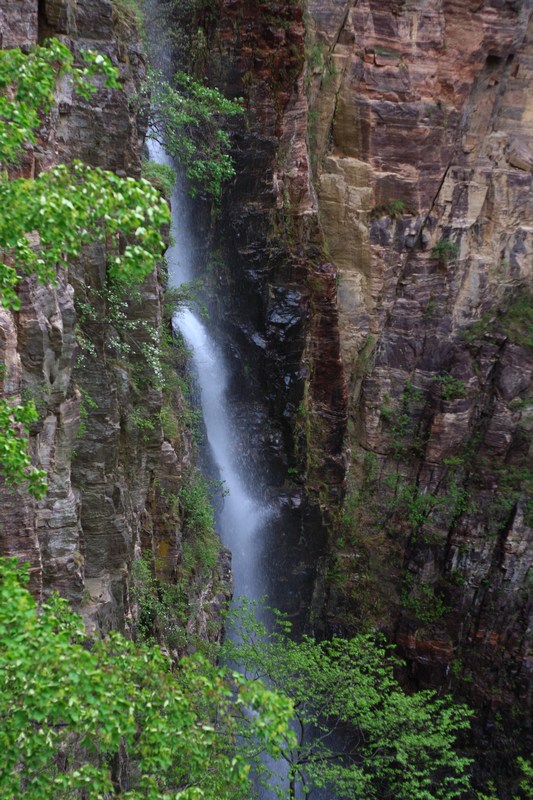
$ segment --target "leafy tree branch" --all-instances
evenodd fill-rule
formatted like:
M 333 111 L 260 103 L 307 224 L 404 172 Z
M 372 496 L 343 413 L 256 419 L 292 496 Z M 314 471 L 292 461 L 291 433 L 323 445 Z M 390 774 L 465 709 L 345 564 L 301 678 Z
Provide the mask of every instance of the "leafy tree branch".
M 0 742 L 2 757 L 0 764 L 0 794 L 4 800 L 74 800 L 89 797 L 93 800 L 115 797 L 134 800 L 249 800 L 251 790 L 245 756 L 236 750 L 237 721 L 246 707 L 250 727 L 273 755 L 277 754 L 291 711 L 290 703 L 258 682 L 245 681 L 242 676 L 216 667 L 200 656 L 181 659 L 176 670 L 158 647 L 130 642 L 117 632 L 89 643 L 82 619 L 71 611 L 66 601 L 54 595 L 40 610 L 25 586 L 28 576 L 17 569 L 15 559 L 0 559 Z M 115 768 L 119 758 L 126 767 L 123 778 Z
M 153 72 L 149 81 L 151 98 L 150 135 L 166 148 L 168 153 L 180 164 L 191 184 L 191 194 L 207 193 L 216 200 L 220 198 L 223 183 L 235 174 L 229 153 L 230 145 L 229 133 L 223 128 L 223 121 L 243 113 L 243 109 L 239 104 L 227 99 L 217 90 L 206 86 L 183 72 L 176 73 L 170 84 L 159 72 Z

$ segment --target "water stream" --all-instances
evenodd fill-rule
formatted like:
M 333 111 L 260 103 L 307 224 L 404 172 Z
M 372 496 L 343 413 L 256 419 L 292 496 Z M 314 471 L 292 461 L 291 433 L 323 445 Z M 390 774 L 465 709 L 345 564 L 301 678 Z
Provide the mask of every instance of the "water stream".
M 202 411 L 209 448 L 225 490 L 224 505 L 218 516 L 219 533 L 223 543 L 231 552 L 234 589 L 234 598 L 245 597 L 249 600 L 258 601 L 268 593 L 270 576 L 266 564 L 264 543 L 269 539 L 269 526 L 276 523 L 272 511 L 266 503 L 252 495 L 236 463 L 235 443 L 239 439 L 234 435 L 227 391 L 229 374 L 223 356 L 214 336 L 203 319 L 188 307 L 176 313 L 173 319 L 173 327 L 180 331 L 190 351 L 192 363 L 198 383 Z M 194 238 L 187 230 L 186 196 L 178 181 L 171 203 L 171 235 L 173 243 L 166 253 L 169 273 L 169 286 L 177 287 L 194 279 L 192 260 Z M 286 765 L 283 761 L 277 762 L 265 755 L 264 761 L 271 772 L 273 783 L 285 781 Z M 149 140 L 150 157 L 158 163 L 172 165 L 172 161 L 161 146 L 153 140 Z M 275 793 L 255 783 L 255 790 L 263 800 L 275 800 Z M 264 611 L 260 614 L 266 622 L 270 612 Z M 238 631 L 233 631 L 232 635 L 238 635 Z
M 268 506 L 258 498 L 253 496 L 236 464 L 230 409 L 227 394 L 228 372 L 223 355 L 205 321 L 191 309 L 186 308 L 177 312 L 173 320 L 174 328 L 180 331 L 191 353 L 191 358 L 198 383 L 202 411 L 208 444 L 225 491 L 223 507 L 218 517 L 219 533 L 224 544 L 231 552 L 235 597 L 244 596 L 252 600 L 258 600 L 266 592 L 265 571 L 259 568 L 264 528 L 270 516 Z M 166 255 L 169 272 L 169 285 L 175 288 L 194 279 L 192 255 L 194 244 L 185 222 L 187 218 L 184 190 L 178 183 L 171 202 L 172 219 L 171 234 L 173 242 Z M 158 163 L 172 165 L 169 157 L 157 142 L 149 140 L 150 157 Z

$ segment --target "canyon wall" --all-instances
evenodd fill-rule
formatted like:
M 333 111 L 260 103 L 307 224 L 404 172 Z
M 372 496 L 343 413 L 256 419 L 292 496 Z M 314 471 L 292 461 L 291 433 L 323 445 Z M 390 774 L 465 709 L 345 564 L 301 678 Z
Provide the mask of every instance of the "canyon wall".
M 162 340 L 167 336 L 171 320 L 163 318 L 163 275 L 154 273 L 139 286 L 127 289 L 111 284 L 106 274 L 106 251 L 101 243 L 86 248 L 80 259 L 58 274 L 56 286 L 44 286 L 27 277 L 20 285 L 21 310 L 15 313 L 0 309 L 0 345 L 3 364 L 2 389 L 10 399 L 34 400 L 40 417 L 31 429 L 30 444 L 35 465 L 47 471 L 48 491 L 44 499 L 35 502 L 24 489 L 1 485 L 0 550 L 30 563 L 33 591 L 45 595 L 57 589 L 85 616 L 89 627 L 120 628 L 135 625 L 135 602 L 131 595 L 132 565 L 142 554 L 153 560 L 159 577 L 188 583 L 188 602 L 196 605 L 188 624 L 191 632 L 207 635 L 207 619 L 228 591 L 228 556 L 221 549 L 217 565 L 185 576 L 182 557 L 188 522 L 180 495 L 193 465 L 191 434 L 179 418 L 182 398 L 178 389 L 172 390 L 175 418 L 170 432 L 162 430 L 161 413 L 165 401 L 158 373 Z M 124 176 L 141 176 L 141 152 L 147 125 L 146 109 L 135 100 L 147 67 L 133 18 L 107 0 L 76 2 L 69 0 L 25 0 L 22 4 L 4 0 L 0 4 L 0 45 L 27 48 L 51 36 L 58 36 L 75 53 L 88 47 L 108 55 L 120 72 L 121 90 L 102 89 L 88 102 L 73 94 L 67 80 L 59 82 L 55 108 L 41 126 L 36 146 L 26 151 L 18 172 L 30 178 L 53 164 L 78 159 Z
M 303 9 L 297 4 L 222 2 L 206 24 L 210 55 L 209 76 L 230 98 L 243 98 L 246 119 L 234 123 L 235 179 L 227 186 L 215 223 L 207 267 L 211 290 L 211 312 L 227 335 L 229 362 L 233 368 L 236 428 L 244 437 L 238 447 L 244 472 L 260 483 L 266 471 L 268 496 L 278 515 L 268 538 L 265 569 L 274 576 L 269 599 L 291 613 L 308 612 L 318 560 L 324 553 L 328 512 L 339 503 L 343 491 L 345 466 L 346 393 L 340 354 L 335 269 L 324 252 L 307 148 L 307 102 L 305 80 L 305 30 Z
M 411 680 L 420 686 L 452 687 L 489 713 L 531 706 L 531 561 L 533 534 L 531 435 L 533 199 L 533 18 L 531 2 L 419 0 L 311 0 L 307 3 L 219 0 L 217 24 L 210 23 L 210 77 L 233 97 L 243 96 L 248 120 L 235 134 L 237 176 L 227 194 L 217 226 L 212 264 L 220 286 L 233 297 L 230 307 L 222 308 L 240 377 L 262 410 L 256 450 L 275 464 L 270 481 L 282 487 L 300 481 L 327 514 L 348 489 L 342 511 L 330 521 L 329 553 L 319 562 L 312 612 L 328 631 L 350 632 L 369 622 L 387 631 L 408 659 Z
M 360 604 L 357 587 L 358 573 L 379 572 L 361 605 L 390 616 L 391 586 L 396 587 L 396 639 L 409 657 L 419 683 L 451 679 L 472 683 L 469 693 L 494 705 L 531 701 L 530 574 L 532 546 L 531 377 L 533 367 L 531 334 L 533 111 L 531 95 L 533 28 L 531 3 L 361 2 L 335 8 L 319 3 L 310 3 L 312 46 L 323 59 L 323 71 L 310 80 L 310 138 L 323 234 L 338 272 L 341 343 L 348 384 L 352 455 L 351 479 L 358 495 L 351 508 L 353 544 L 362 561 L 345 569 L 351 587 L 340 603 Z M 338 598 L 330 597 L 329 610 L 335 618 Z

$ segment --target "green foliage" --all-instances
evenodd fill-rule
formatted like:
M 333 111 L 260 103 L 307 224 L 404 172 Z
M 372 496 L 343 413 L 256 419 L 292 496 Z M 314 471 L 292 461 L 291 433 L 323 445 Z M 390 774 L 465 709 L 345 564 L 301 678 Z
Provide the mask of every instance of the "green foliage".
M 130 419 L 145 437 L 161 423 L 165 437 L 172 441 L 178 440 L 182 430 L 187 429 L 195 437 L 199 436 L 199 412 L 189 400 L 190 388 L 188 377 L 183 375 L 187 359 L 187 352 L 181 337 L 173 334 L 172 317 L 179 310 L 195 301 L 195 287 L 188 284 L 175 288 L 165 288 L 162 326 L 155 328 L 136 314 L 131 314 L 131 307 L 142 302 L 142 296 L 136 288 L 109 277 L 104 287 L 98 290 L 88 288 L 86 300 L 76 299 L 79 324 L 77 337 L 80 348 L 77 365 L 81 366 L 89 359 L 99 358 L 91 340 L 95 333 L 104 342 L 104 351 L 116 359 L 128 372 L 133 400 L 137 407 Z M 162 392 L 163 401 L 160 415 L 150 414 L 146 404 L 146 394 L 151 388 Z
M 405 694 L 393 675 L 394 659 L 382 638 L 373 634 L 362 634 L 352 639 L 335 639 L 319 642 L 307 635 L 298 643 L 290 637 L 290 623 L 277 613 L 275 627 L 270 633 L 255 620 L 249 604 L 245 604 L 237 614 L 238 638 L 223 645 L 226 657 L 242 667 L 248 677 L 266 677 L 273 688 L 291 698 L 294 706 L 294 726 L 297 742 L 287 740 L 283 754 L 288 766 L 287 786 L 278 786 L 278 797 L 296 797 L 298 783 L 307 792 L 314 787 L 326 788 L 331 796 L 353 800 L 381 800 L 386 797 L 401 800 L 449 800 L 463 796 L 469 785 L 467 774 L 469 760 L 458 755 L 454 749 L 457 733 L 469 727 L 470 712 L 464 706 L 452 704 L 449 698 L 438 698 L 434 692 L 425 691 L 410 695 Z M 244 744 L 253 754 L 253 737 L 245 737 Z M 259 772 L 268 773 L 268 766 L 257 764 Z M 342 729 L 341 746 L 334 733 Z
M 130 420 L 147 439 L 149 438 L 148 434 L 154 431 L 156 426 L 154 421 L 150 416 L 147 410 L 141 406 L 137 406 L 129 416 Z
M 454 378 L 450 373 L 444 373 L 436 379 L 439 385 L 440 393 L 443 399 L 448 401 L 466 397 L 467 391 L 464 381 Z
M 84 66 L 74 66 L 73 55 L 67 47 L 56 39 L 52 39 L 44 46 L 36 46 L 27 55 L 18 48 L 0 51 L 0 167 L 4 167 L 16 160 L 23 145 L 35 143 L 35 131 L 40 124 L 41 117 L 52 107 L 56 83 L 59 77 L 67 75 L 72 82 L 76 91 L 88 100 L 97 89 L 91 81 L 93 77 L 103 75 L 108 88 L 118 88 L 117 74 L 108 57 L 91 50 L 80 53 Z
M 482 339 L 487 332 L 491 329 L 495 321 L 494 316 L 487 312 L 479 319 L 461 331 L 461 336 L 467 344 L 474 344 L 477 340 Z
M 168 164 L 160 164 L 149 160 L 143 162 L 142 169 L 143 177 L 151 183 L 167 200 L 171 199 L 174 189 L 176 181 L 176 173 Z
M 4 800 L 80 800 L 88 797 L 95 800 L 118 796 L 130 800 L 248 800 L 251 791 L 245 759 L 235 747 L 235 735 L 243 725 L 275 756 L 286 735 L 291 703 L 266 688 L 260 681 L 245 681 L 241 676 L 216 668 L 199 656 L 182 659 L 176 672 L 158 647 L 134 644 L 115 632 L 89 643 L 82 620 L 70 610 L 67 602 L 54 595 L 40 610 L 24 585 L 28 576 L 19 574 L 13 559 L 1 559 L 0 570 L 0 703 L 2 760 L 0 764 L 0 794 Z
M 189 645 L 201 645 L 200 641 L 191 642 L 186 630 L 188 605 L 181 581 L 166 582 L 158 577 L 153 559 L 144 556 L 133 563 L 131 596 L 138 608 L 135 630 L 135 639 L 145 642 L 158 641 L 166 647 L 178 651 L 184 651 Z
M 20 303 L 15 290 L 22 274 L 35 274 L 41 283 L 53 282 L 59 266 L 68 266 L 69 261 L 79 255 L 84 245 L 96 240 L 105 241 L 109 256 L 109 274 L 120 280 L 141 280 L 154 268 L 165 246 L 159 229 L 169 220 L 168 208 L 157 191 L 148 181 L 120 178 L 112 173 L 75 162 L 69 166 L 59 165 L 33 179 L 19 179 L 0 182 L 0 199 L 3 211 L 0 220 L 0 246 L 10 261 L 0 266 L 0 282 L 1 300 L 4 306 L 18 310 Z
M 518 766 L 522 773 L 522 779 L 520 783 L 520 788 L 526 800 L 530 800 L 533 796 L 533 761 L 520 757 L 517 760 Z
M 471 512 L 476 509 L 467 490 L 459 486 L 454 480 L 450 480 L 441 487 L 441 493 L 434 494 L 421 490 L 418 484 L 406 480 L 400 475 L 396 473 L 387 477 L 383 483 L 391 490 L 391 496 L 382 504 L 386 515 L 391 513 L 399 524 L 408 523 L 410 535 L 414 541 L 419 537 L 424 526 L 431 522 L 432 518 L 437 515 L 446 517 L 445 527 L 449 528 L 463 512 Z M 428 541 L 432 540 L 425 533 L 421 539 Z M 375 514 L 379 520 L 379 511 Z M 388 525 L 385 518 L 384 524 Z
M 209 496 L 206 481 L 198 470 L 191 470 L 188 475 L 180 492 L 180 498 L 183 508 L 187 527 L 194 531 L 196 535 L 201 537 L 210 533 L 214 527 L 214 522 L 213 511 L 209 500 Z
M 179 445 L 181 431 L 187 429 L 196 438 L 200 437 L 199 413 L 190 400 L 191 388 L 185 370 L 187 354 L 182 338 L 172 333 L 172 317 L 176 312 L 195 301 L 195 287 L 191 285 L 165 289 L 162 326 L 155 328 L 131 309 L 143 301 L 139 290 L 109 277 L 104 287 L 98 290 L 87 287 L 86 299 L 75 298 L 79 322 L 77 338 L 80 349 L 77 364 L 79 369 L 90 360 L 98 358 L 98 354 L 91 341 L 96 336 L 103 344 L 104 352 L 116 360 L 127 371 L 134 408 L 133 412 L 128 414 L 124 422 L 134 424 L 146 441 L 161 424 L 165 438 Z M 162 405 L 160 413 L 150 409 L 146 402 L 147 391 L 154 389 L 162 392 Z
M 445 532 L 449 530 L 463 513 L 475 513 L 478 509 L 471 491 L 463 487 L 464 457 L 446 459 L 448 469 L 436 492 L 429 492 L 404 470 L 388 473 L 386 460 L 369 452 L 360 463 L 354 462 L 354 473 L 350 476 L 341 514 L 336 526 L 336 549 L 331 556 L 328 576 L 342 591 L 344 602 L 339 604 L 345 614 L 342 623 L 346 630 L 364 629 L 372 622 L 380 624 L 394 602 L 402 602 L 407 595 L 404 588 L 403 597 L 396 597 L 396 589 L 402 577 L 405 547 L 407 543 L 442 544 Z M 455 469 L 461 469 L 461 476 L 452 474 Z
M 396 514 L 400 513 L 409 524 L 411 535 L 416 537 L 424 524 L 428 519 L 433 509 L 438 505 L 444 503 L 443 499 L 426 492 L 421 492 L 417 484 L 405 481 L 400 475 L 394 474 L 385 479 L 384 484 L 393 490 L 393 494 L 388 503 L 388 508 Z
M 105 240 L 111 256 L 110 271 L 117 276 L 138 280 L 148 274 L 160 257 L 164 244 L 160 234 L 160 227 L 169 221 L 168 207 L 148 182 L 121 178 L 108 171 L 91 168 L 78 161 L 69 166 L 59 165 L 41 174 L 35 179 L 7 179 L 5 172 L 0 173 L 0 203 L 3 211 L 0 220 L 0 245 L 3 255 L 0 271 L 0 300 L 5 307 L 18 310 L 20 303 L 15 290 L 22 274 L 35 274 L 42 283 L 54 280 L 57 268 L 79 254 L 83 246 L 94 239 Z M 7 165 L 16 158 L 23 144 L 33 142 L 42 115 L 51 108 L 57 78 L 65 73 L 71 77 L 77 91 L 89 98 L 96 89 L 89 80 L 96 74 L 104 74 L 108 86 L 116 87 L 116 71 L 105 56 L 89 51 L 82 55 L 87 65 L 83 68 L 74 67 L 72 53 L 57 40 L 51 40 L 46 47 L 36 47 L 27 56 L 18 49 L 0 52 L 0 165 Z M 134 240 L 125 244 L 125 237 L 130 237 Z
M 181 555 L 176 565 L 170 583 L 164 572 L 164 560 L 145 555 L 134 564 L 133 575 L 132 596 L 138 607 L 138 621 L 136 633 L 143 641 L 155 639 L 175 652 L 190 652 L 191 647 L 208 653 L 212 646 L 195 634 L 195 619 L 203 609 L 195 607 L 195 598 L 202 598 L 207 581 L 216 586 L 218 578 L 217 567 L 221 544 L 215 529 L 211 498 L 220 487 L 211 484 L 196 470 L 184 471 L 182 486 L 179 493 L 159 485 L 157 499 L 159 513 L 173 532 L 179 526 L 182 532 Z
M 33 467 L 27 449 L 27 437 L 31 423 L 38 419 L 38 414 L 34 402 L 30 401 L 25 405 L 16 404 L 0 397 L 0 468 L 3 475 L 9 484 L 16 484 L 27 483 L 28 491 L 39 500 L 46 492 L 46 472 Z
M 388 203 L 374 207 L 371 212 L 371 218 L 378 218 L 384 216 L 388 216 L 395 219 L 408 213 L 412 213 L 409 208 L 407 203 L 401 199 L 394 199 Z
M 375 47 L 375 54 L 382 55 L 400 59 L 402 58 L 402 54 L 387 48 L 381 47 Z
M 172 83 L 166 82 L 160 73 L 152 73 L 150 81 L 151 103 L 151 135 L 166 147 L 167 151 L 182 167 L 191 184 L 191 191 L 193 195 L 203 191 L 216 199 L 220 198 L 223 183 L 235 174 L 229 153 L 230 145 L 229 135 L 221 126 L 222 120 L 242 114 L 242 107 L 236 103 L 225 99 L 221 93 L 204 85 L 185 73 L 179 72 L 174 75 Z
M 440 239 L 433 247 L 431 251 L 432 257 L 442 263 L 446 264 L 457 257 L 459 250 L 457 243 L 447 239 Z
M 220 0 L 160 0 L 156 3 L 149 3 L 150 24 L 146 32 L 148 48 L 151 63 L 158 65 L 171 63 L 174 67 L 197 75 L 204 74 L 209 54 L 205 31 L 215 23 L 220 7 Z
M 503 464 L 493 470 L 498 483 L 498 487 L 493 499 L 487 510 L 491 518 L 499 521 L 506 520 L 520 499 L 525 498 L 523 511 L 525 524 L 530 525 L 533 521 L 533 471 L 527 458 L 524 463 L 512 465 L 508 464 Z
M 474 344 L 488 334 L 506 335 L 511 343 L 527 347 L 533 347 L 533 296 L 527 287 L 522 286 L 516 290 L 512 296 L 501 302 L 498 308 L 484 313 L 481 318 L 462 331 L 462 337 L 469 344 Z
M 324 68 L 325 58 L 328 54 L 328 48 L 326 43 L 322 41 L 314 39 L 311 44 L 306 40 L 305 56 L 306 54 L 306 64 L 309 72 L 320 71 Z
M 533 348 L 533 294 L 525 290 L 523 290 L 515 296 L 502 316 L 502 326 L 510 341 L 515 344 Z
M 103 339 L 105 351 L 110 355 L 126 364 L 131 372 L 132 384 L 141 401 L 145 402 L 145 394 L 147 386 L 161 389 L 163 385 L 163 373 L 160 331 L 146 321 L 131 314 L 131 307 L 142 303 L 142 296 L 137 287 L 129 285 L 110 275 L 102 289 L 87 289 L 87 300 L 76 299 L 76 307 L 79 323 L 78 337 L 83 350 L 84 337 L 86 333 L 88 342 L 95 333 Z M 97 358 L 97 352 L 93 351 L 91 355 Z M 83 353 L 82 362 L 87 357 Z
M 81 395 L 79 411 L 80 419 L 80 424 L 77 433 L 78 438 L 82 437 L 87 429 L 87 420 L 89 417 L 89 411 L 98 407 L 98 405 L 86 390 L 78 386 Z
M 533 796 L 533 762 L 529 759 L 518 757 L 516 761 L 516 765 L 521 775 L 521 779 L 519 782 L 519 795 L 513 794 L 512 800 L 532 800 Z M 499 800 L 497 793 L 497 789 L 493 781 L 489 781 L 485 789 L 489 794 L 479 791 L 475 793 L 476 800 Z
M 406 212 L 407 206 L 404 200 L 399 199 L 395 199 L 390 202 L 388 206 L 389 215 L 394 218 L 401 215 Z
M 144 17 L 139 0 L 112 0 L 114 21 L 118 24 L 121 29 L 127 34 L 134 30 L 142 33 L 144 24 Z
M 408 574 L 404 579 L 404 585 L 402 593 L 402 603 L 404 607 L 413 611 L 417 619 L 422 623 L 431 624 L 438 621 L 450 610 L 439 596 L 435 594 L 433 587 L 427 581 L 420 581 L 416 582 L 414 577 Z
M 220 549 L 220 542 L 215 532 L 214 514 L 207 481 L 198 470 L 190 470 L 184 477 L 184 481 L 179 496 L 184 522 L 183 562 L 185 571 L 189 573 L 194 569 L 204 572 L 212 570 L 215 566 Z
M 394 457 L 400 460 L 410 459 L 413 455 L 420 456 L 423 452 L 424 443 L 417 414 L 425 403 L 425 393 L 408 381 L 405 385 L 399 401 L 394 403 L 388 393 L 384 397 L 384 401 L 380 409 L 381 416 L 385 424 L 389 441 Z
M 30 434 L 34 428 L 38 426 L 39 422 L 44 419 L 47 413 L 50 396 L 50 388 L 44 383 L 32 384 L 24 386 L 20 393 L 21 404 L 27 406 L 30 402 L 34 403 L 37 414 L 37 419 L 33 421 L 30 427 Z
M 310 19 L 307 13 L 303 16 L 306 23 L 306 35 L 304 49 L 304 54 L 305 68 L 304 77 L 306 90 L 308 91 L 314 76 L 318 76 L 322 85 L 324 85 L 326 74 L 334 68 L 327 42 L 317 38 L 315 30 L 309 24 Z M 310 111 L 308 114 L 308 121 L 311 121 L 311 116 L 317 112 Z M 294 55 L 298 57 L 298 47 L 294 47 Z M 286 20 L 290 26 L 290 19 Z
M 164 435 L 168 440 L 176 443 L 182 430 L 186 430 L 192 436 L 193 442 L 197 444 L 202 441 L 203 434 L 201 410 L 194 399 L 190 373 L 185 372 L 188 355 L 181 336 L 174 336 L 169 333 L 163 333 L 161 345 L 161 362 L 163 401 L 160 417 Z

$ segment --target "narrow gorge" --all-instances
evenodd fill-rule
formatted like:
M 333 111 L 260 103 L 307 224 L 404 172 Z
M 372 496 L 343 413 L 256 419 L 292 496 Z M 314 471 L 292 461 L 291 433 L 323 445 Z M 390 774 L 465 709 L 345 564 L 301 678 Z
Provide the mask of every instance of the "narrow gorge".
M 103 85 L 88 100 L 60 75 L 50 113 L 7 176 L 33 179 L 58 164 L 75 161 L 166 187 L 153 162 L 179 171 L 166 257 L 140 284 L 126 289 L 109 278 L 108 240 L 91 243 L 46 285 L 24 276 L 17 289 L 21 309 L 0 308 L 0 381 L 8 402 L 33 402 L 39 415 L 28 431 L 32 463 L 47 473 L 47 493 L 40 499 L 0 478 L 0 554 L 29 563 L 31 593 L 41 602 L 57 591 L 71 603 L 93 635 L 119 630 L 135 640 L 145 628 L 174 660 L 195 649 L 214 646 L 223 638 L 223 613 L 234 590 L 286 612 L 296 631 L 324 640 L 372 631 L 384 634 L 405 663 L 396 673 L 406 691 L 433 689 L 473 708 L 472 732 L 460 745 L 474 760 L 472 800 L 528 800 L 516 758 L 529 759 L 532 747 L 533 359 L 533 0 L 146 0 L 0 0 L 0 48 L 29 50 L 55 36 L 78 58 L 87 47 L 103 53 L 119 71 L 120 89 Z M 235 102 L 242 112 L 213 114 L 229 138 L 232 172 L 219 193 L 196 187 L 149 136 L 158 82 L 179 69 Z

